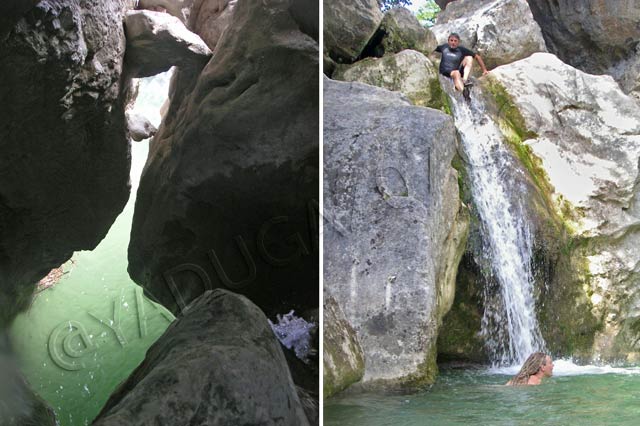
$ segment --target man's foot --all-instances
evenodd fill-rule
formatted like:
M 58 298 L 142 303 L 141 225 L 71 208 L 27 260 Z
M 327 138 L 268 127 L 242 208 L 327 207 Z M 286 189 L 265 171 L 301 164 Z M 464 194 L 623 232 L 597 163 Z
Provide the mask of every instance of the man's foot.
M 462 94 L 464 98 L 467 102 L 470 102 L 470 85 L 466 85 L 465 83 L 465 86 L 462 92 Z

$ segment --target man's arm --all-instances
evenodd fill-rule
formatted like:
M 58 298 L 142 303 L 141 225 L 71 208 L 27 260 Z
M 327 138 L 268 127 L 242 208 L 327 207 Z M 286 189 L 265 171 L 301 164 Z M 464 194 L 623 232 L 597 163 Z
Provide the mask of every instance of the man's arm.
M 489 72 L 486 67 L 481 56 L 480 55 L 476 53 L 475 57 L 473 58 L 477 60 L 481 67 L 483 72 L 483 76 L 487 74 Z

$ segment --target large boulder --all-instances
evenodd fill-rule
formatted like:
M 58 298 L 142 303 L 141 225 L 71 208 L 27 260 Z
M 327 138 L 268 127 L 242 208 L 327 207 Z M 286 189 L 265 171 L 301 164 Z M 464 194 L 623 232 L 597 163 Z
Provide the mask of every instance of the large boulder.
M 361 380 L 364 374 L 364 359 L 361 347 L 355 332 L 344 316 L 343 312 L 335 298 L 326 295 L 323 306 L 324 317 L 323 348 L 323 397 L 327 398 Z
M 436 25 L 431 28 L 437 39 L 439 44 L 446 43 L 448 35 L 453 32 L 460 34 L 462 45 L 475 51 L 481 55 L 487 67 L 491 69 L 499 65 L 510 63 L 527 57 L 536 52 L 547 52 L 540 28 L 533 17 L 526 0 L 496 0 L 479 2 L 475 0 L 459 0 L 449 5 L 446 10 L 440 13 L 437 18 Z
M 383 14 L 380 9 L 377 0 L 349 0 L 341 1 L 323 0 L 323 7 L 324 27 L 323 31 L 324 43 L 332 60 L 342 63 L 351 63 L 357 60 L 378 28 L 383 18 Z
M 640 256 L 634 248 L 640 244 L 640 200 L 638 193 L 640 146 L 640 113 L 634 100 L 623 93 L 611 77 L 586 74 L 564 63 L 553 55 L 538 53 L 527 59 L 497 68 L 492 73 L 523 117 L 528 133 L 525 144 L 539 162 L 542 173 L 539 179 L 547 179 L 554 190 L 551 195 L 558 215 L 562 217 L 571 240 L 562 250 L 569 254 L 569 260 L 556 266 L 552 279 L 554 283 L 545 290 L 546 328 L 554 332 L 549 335 L 563 335 L 566 341 L 554 343 L 556 351 L 570 351 L 579 335 L 588 332 L 594 334 L 594 329 L 581 331 L 586 326 L 577 315 L 565 316 L 580 304 L 583 310 L 590 310 L 593 317 L 603 319 L 602 330 L 596 334 L 593 346 L 575 354 L 595 359 L 636 361 L 640 355 L 638 340 L 640 293 L 636 285 L 640 277 Z M 571 286 L 576 287 L 578 295 L 569 299 L 556 296 Z M 497 94 L 501 98 L 504 106 L 504 94 Z
M 221 35 L 230 23 L 237 0 L 140 0 L 137 8 L 164 12 L 177 18 L 191 31 L 199 35 L 209 48 L 213 51 Z M 301 2 L 297 0 L 296 3 Z
M 214 60 L 210 61 L 201 73 L 180 72 L 174 79 L 170 91 L 170 105 L 161 127 L 152 142 L 137 196 L 129 252 L 129 272 L 132 278 L 172 311 L 177 312 L 206 289 L 228 287 L 247 296 L 271 317 L 294 310 L 301 312 L 318 306 L 317 218 L 318 158 L 318 45 L 312 38 L 300 31 L 289 11 L 290 2 L 285 0 L 246 0 L 237 4 L 232 23 L 217 44 Z
M 136 10 L 127 12 L 125 19 L 125 25 L 127 41 L 127 49 L 126 64 L 128 77 L 137 78 L 152 76 L 168 70 L 171 66 L 188 67 L 193 67 L 199 70 L 206 64 L 212 54 L 208 47 L 199 36 L 189 31 L 179 19 L 166 13 L 143 10 Z
M 324 92 L 324 287 L 342 307 L 346 318 L 356 332 L 364 353 L 365 362 L 364 387 L 394 387 L 411 388 L 433 382 L 437 369 L 435 361 L 438 326 L 452 300 L 454 281 L 438 282 L 443 276 L 443 269 L 452 268 L 455 276 L 457 252 L 452 257 L 449 248 L 452 243 L 459 253 L 465 248 L 459 230 L 468 228 L 466 217 L 461 211 L 456 171 L 450 166 L 456 150 L 456 135 L 452 117 L 435 110 L 413 106 L 400 94 L 359 83 L 346 83 L 325 79 Z
M 97 426 L 147 425 L 159 422 L 166 425 L 205 424 L 222 424 L 309 425 L 299 399 L 280 346 L 264 314 L 246 298 L 221 289 L 217 289 L 206 293 L 191 304 L 148 351 L 145 360 L 113 394 L 93 424 Z
M 527 0 L 534 17 L 539 24 L 550 52 L 554 53 L 563 61 L 590 74 L 610 74 L 620 83 L 626 94 L 632 92 L 640 99 L 640 65 L 638 60 L 640 45 L 638 41 L 638 29 L 640 25 L 640 4 L 634 1 L 624 0 L 616 0 L 604 2 L 596 0 L 589 0 L 578 2 L 543 0 Z
M 2 175 L 0 182 L 0 327 L 28 304 L 36 282 L 69 258 L 75 250 L 92 250 L 102 239 L 128 199 L 130 156 L 124 112 L 128 89 L 122 74 L 125 38 L 122 22 L 127 2 L 123 0 L 100 1 L 92 0 L 83 2 L 42 0 L 17 23 L 8 37 L 0 42 L 0 75 L 4 76 L 0 90 L 0 168 Z
M 436 39 L 432 32 L 421 25 L 414 14 L 406 8 L 400 7 L 396 7 L 387 11 L 378 29 L 370 41 L 364 53 L 365 56 L 372 56 L 381 57 L 386 54 L 396 53 L 406 49 L 412 49 L 427 55 L 433 52 L 436 46 Z
M 391 90 L 400 92 L 407 96 L 414 105 L 431 107 L 437 109 L 445 109 L 446 103 L 445 95 L 441 88 L 436 69 L 430 60 L 422 54 L 413 50 L 405 50 L 395 54 L 387 55 L 382 58 L 367 58 L 349 66 L 341 65 L 331 78 L 346 81 L 357 81 Z

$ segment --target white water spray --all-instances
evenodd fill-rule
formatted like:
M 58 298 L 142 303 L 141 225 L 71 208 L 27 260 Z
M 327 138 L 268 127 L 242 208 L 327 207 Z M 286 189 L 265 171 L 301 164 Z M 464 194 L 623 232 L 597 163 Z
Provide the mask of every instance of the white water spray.
M 499 365 L 521 364 L 532 352 L 544 350 L 544 341 L 540 333 L 535 313 L 535 301 L 533 295 L 533 280 L 531 268 L 532 252 L 532 242 L 525 210 L 518 195 L 519 189 L 504 173 L 515 168 L 508 166 L 513 157 L 505 146 L 503 135 L 497 125 L 484 111 L 484 106 L 476 101 L 479 89 L 475 88 L 471 105 L 464 102 L 460 95 L 448 89 L 453 107 L 456 126 L 461 136 L 474 202 L 481 220 L 486 254 L 491 263 L 491 274 L 499 284 L 499 303 L 486 303 L 482 323 L 482 332 L 490 347 L 493 362 Z

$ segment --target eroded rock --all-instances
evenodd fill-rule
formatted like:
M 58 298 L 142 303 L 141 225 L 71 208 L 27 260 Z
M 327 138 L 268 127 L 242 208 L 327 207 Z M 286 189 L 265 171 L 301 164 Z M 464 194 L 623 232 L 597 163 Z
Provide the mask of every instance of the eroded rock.
M 127 42 L 127 74 L 134 78 L 146 77 L 158 74 L 167 70 L 174 66 L 185 68 L 191 67 L 200 70 L 213 54 L 202 39 L 197 35 L 189 31 L 179 19 L 166 13 L 143 10 L 136 10 L 127 12 L 125 19 L 125 23 Z
M 125 43 L 122 20 L 126 7 L 126 0 L 85 1 L 83 8 L 75 1 L 42 0 L 15 25 L 9 37 L 0 42 L 0 75 L 4 76 L 0 90 L 0 151 L 0 168 L 3 174 L 0 185 L 0 326 L 4 325 L 21 309 L 27 307 L 36 282 L 69 258 L 75 250 L 89 250 L 96 247 L 126 203 L 129 193 L 129 149 L 124 112 L 127 96 L 126 82 L 121 78 Z
M 437 369 L 435 360 L 438 325 L 447 308 L 438 306 L 439 279 L 446 243 L 454 231 L 461 207 L 457 182 L 457 172 L 450 166 L 457 146 L 452 117 L 435 110 L 413 106 L 400 94 L 359 83 L 345 83 L 325 79 L 324 90 L 324 285 L 342 307 L 347 320 L 355 330 L 363 350 L 365 362 L 364 387 L 397 387 L 410 388 L 433 382 Z M 463 250 L 464 242 L 458 238 L 459 250 Z
M 460 44 L 475 51 L 480 54 L 489 69 L 521 59 L 525 58 L 536 52 L 547 52 L 540 28 L 534 19 L 526 0 L 495 0 L 491 1 L 459 0 L 450 4 L 447 9 L 438 15 L 436 25 L 431 28 L 437 39 L 439 44 L 446 43 L 448 35 L 453 32 L 458 33 L 461 38 Z M 476 65 L 475 70 L 481 69 Z
M 383 18 L 383 15 L 376 0 L 349 0 L 341 1 L 323 0 L 324 27 L 323 32 L 324 44 L 333 60 L 342 63 L 351 63 L 356 61 L 378 28 Z
M 283 0 L 248 0 L 238 4 L 233 15 L 233 21 L 218 43 L 215 56 L 199 74 L 182 70 L 174 77 L 170 94 L 171 104 L 163 122 L 151 145 L 149 157 L 142 176 L 136 204 L 129 253 L 129 272 L 133 279 L 142 285 L 164 305 L 176 312 L 208 288 L 227 287 L 247 296 L 271 317 L 292 310 L 301 312 L 318 306 L 317 218 L 318 158 L 318 46 L 312 38 L 300 31 L 289 10 L 290 2 Z
M 144 361 L 111 397 L 93 424 L 97 426 L 146 425 L 162 420 L 163 424 L 222 424 L 309 425 L 296 391 L 279 343 L 261 310 L 246 298 L 221 289 L 207 292 L 191 304 L 148 351 Z

